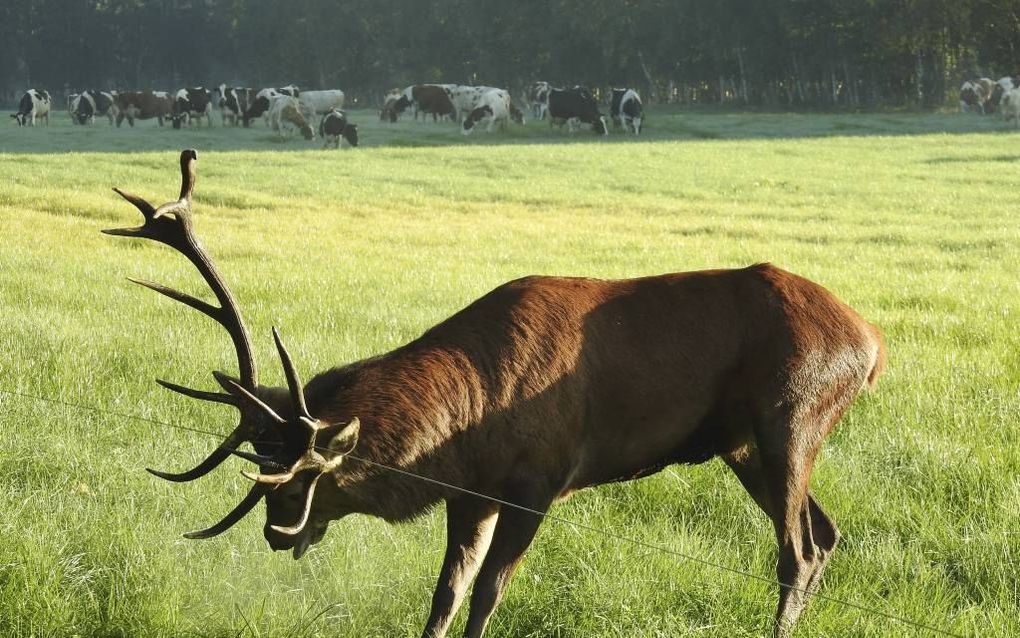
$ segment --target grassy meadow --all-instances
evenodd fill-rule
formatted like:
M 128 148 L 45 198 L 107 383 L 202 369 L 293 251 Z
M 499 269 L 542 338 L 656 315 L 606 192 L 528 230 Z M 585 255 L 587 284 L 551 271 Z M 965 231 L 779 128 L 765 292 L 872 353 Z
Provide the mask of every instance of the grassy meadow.
M 769 261 L 826 285 L 885 332 L 890 363 L 875 392 L 861 397 L 829 439 L 814 472 L 813 491 L 844 534 L 820 593 L 969 636 L 1020 636 L 1020 332 L 1019 136 L 996 118 L 942 114 L 819 115 L 698 113 L 653 109 L 642 138 L 550 131 L 545 123 L 464 138 L 449 124 L 381 124 L 370 111 L 351 113 L 361 130 L 362 148 L 324 151 L 318 142 L 278 141 L 259 123 L 249 129 L 160 129 L 151 121 L 120 129 L 74 127 L 58 112 L 49 128 L 0 127 L 0 388 L 105 410 L 90 411 L 0 394 L 0 636 L 196 636 L 417 637 L 425 621 L 446 538 L 442 508 L 401 527 L 358 516 L 340 521 L 300 562 L 269 550 L 262 537 L 261 507 L 216 540 L 186 541 L 180 533 L 218 521 L 248 489 L 236 458 L 193 484 L 173 485 L 146 474 L 144 466 L 181 470 L 209 452 L 218 440 L 119 415 L 126 414 L 223 433 L 235 424 L 232 410 L 171 395 L 152 382 L 155 376 L 210 389 L 212 369 L 234 370 L 234 355 L 225 332 L 197 312 L 126 282 L 131 275 L 206 294 L 201 280 L 184 258 L 161 245 L 100 235 L 103 228 L 137 224 L 140 215 L 109 189 L 115 185 L 160 203 L 177 197 L 179 149 L 197 147 L 196 228 L 237 296 L 254 337 L 264 382 L 284 384 L 269 330 L 279 325 L 303 375 L 392 349 L 506 280 L 535 273 L 616 278 Z M 550 521 L 545 524 L 489 627 L 492 637 L 748 637 L 768 635 L 777 593 L 770 585 Z M 552 510 L 556 515 L 770 579 L 775 574 L 773 529 L 721 462 L 693 467 L 677 466 L 645 480 L 587 490 Z M 826 600 L 815 600 L 802 618 L 796 637 L 921 636 L 924 631 Z

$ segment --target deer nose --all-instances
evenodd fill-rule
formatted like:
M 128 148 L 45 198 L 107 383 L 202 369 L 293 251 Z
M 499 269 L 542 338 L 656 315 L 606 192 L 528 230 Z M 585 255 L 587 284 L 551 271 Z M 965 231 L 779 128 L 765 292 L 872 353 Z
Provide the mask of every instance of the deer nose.
M 264 528 L 264 536 L 273 551 L 279 551 L 288 550 L 294 547 L 295 541 L 295 537 L 290 535 L 282 534 L 274 530 L 267 524 Z

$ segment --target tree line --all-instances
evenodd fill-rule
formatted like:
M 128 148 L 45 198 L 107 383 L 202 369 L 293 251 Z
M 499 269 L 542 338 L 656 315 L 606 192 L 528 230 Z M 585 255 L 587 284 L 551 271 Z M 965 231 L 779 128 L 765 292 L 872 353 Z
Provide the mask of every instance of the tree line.
M 421 81 L 497 85 L 517 90 L 537 79 L 559 85 L 632 86 L 650 101 L 692 104 L 729 104 L 771 108 L 821 108 L 936 107 L 954 99 L 962 79 L 1017 74 L 1020 66 L 1020 0 L 511 0 L 5 0 L 0 5 L 0 97 L 9 102 L 25 87 L 45 88 L 56 95 L 85 88 L 164 89 L 201 85 L 275 86 L 292 83 L 309 88 L 342 88 L 355 103 L 376 104 L 385 90 Z

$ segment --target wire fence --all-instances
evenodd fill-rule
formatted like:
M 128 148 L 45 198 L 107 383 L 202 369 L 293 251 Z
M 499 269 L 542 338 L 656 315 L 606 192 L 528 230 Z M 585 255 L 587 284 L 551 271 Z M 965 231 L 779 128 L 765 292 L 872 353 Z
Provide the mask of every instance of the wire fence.
M 608 530 L 528 507 L 499 498 L 348 453 L 345 458 L 413 479 L 422 481 L 463 494 L 483 499 L 581 530 L 602 536 L 606 538 L 663 554 L 751 580 L 803 593 L 811 598 L 853 609 L 874 616 L 894 621 L 921 631 L 956 638 L 966 638 L 960 634 L 903 616 L 887 612 L 862 604 L 787 585 L 775 579 L 748 572 L 717 563 L 661 545 L 633 538 Z M 139 421 L 215 438 L 222 442 L 224 434 L 162 421 L 129 413 L 112 411 L 101 408 L 0 388 L 0 394 L 23 398 L 114 417 Z M 317 450 L 328 451 L 324 448 L 316 446 Z

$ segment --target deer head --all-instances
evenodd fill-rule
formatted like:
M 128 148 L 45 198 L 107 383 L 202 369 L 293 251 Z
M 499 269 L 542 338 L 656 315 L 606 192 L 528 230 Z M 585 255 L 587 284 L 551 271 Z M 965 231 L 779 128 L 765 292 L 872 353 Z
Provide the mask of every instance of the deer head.
M 212 373 L 224 392 L 198 390 L 157 379 L 161 386 L 193 398 L 233 406 L 240 412 L 239 423 L 215 450 L 193 469 L 181 473 L 147 470 L 160 478 L 176 482 L 192 481 L 210 472 L 232 454 L 260 465 L 260 473 L 243 472 L 255 483 L 242 501 L 220 521 L 209 528 L 184 534 L 188 538 L 208 538 L 224 532 L 252 510 L 261 499 L 266 496 L 268 513 L 265 534 L 274 550 L 294 547 L 296 558 L 321 535 L 324 524 L 302 534 L 308 524 L 317 485 L 323 474 L 335 474 L 344 458 L 356 445 L 360 424 L 356 418 L 345 424 L 329 424 L 310 415 L 296 368 L 275 327 L 272 331 L 289 388 L 260 387 L 248 330 L 244 325 L 235 299 L 193 232 L 191 200 L 196 176 L 197 152 L 185 149 L 180 158 L 182 181 L 179 199 L 156 208 L 137 195 L 113 189 L 142 212 L 144 223 L 140 227 L 103 230 L 105 234 L 155 240 L 179 251 L 195 265 L 218 300 L 219 307 L 160 284 L 134 279 L 130 280 L 189 306 L 219 322 L 230 334 L 237 356 L 239 372 L 237 379 L 221 372 Z M 255 454 L 238 448 L 246 442 L 255 447 Z

